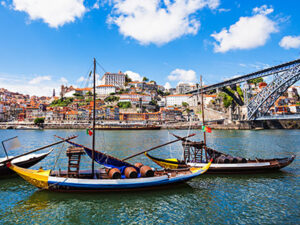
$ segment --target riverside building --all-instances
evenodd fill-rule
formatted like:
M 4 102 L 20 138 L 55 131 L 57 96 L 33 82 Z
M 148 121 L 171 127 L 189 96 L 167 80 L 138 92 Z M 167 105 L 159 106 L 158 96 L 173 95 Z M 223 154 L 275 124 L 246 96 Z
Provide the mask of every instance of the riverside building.
M 116 91 L 116 87 L 113 85 L 100 85 L 96 87 L 96 93 L 99 95 L 108 95 L 112 93 L 115 93 Z
M 117 73 L 111 73 L 107 72 L 103 75 L 102 79 L 102 83 L 105 85 L 112 85 L 121 88 L 123 88 L 125 84 L 125 74 L 120 71 Z
M 166 106 L 181 106 L 183 102 L 188 102 L 190 97 L 193 95 L 189 95 L 179 94 L 177 95 L 170 95 L 166 96 Z

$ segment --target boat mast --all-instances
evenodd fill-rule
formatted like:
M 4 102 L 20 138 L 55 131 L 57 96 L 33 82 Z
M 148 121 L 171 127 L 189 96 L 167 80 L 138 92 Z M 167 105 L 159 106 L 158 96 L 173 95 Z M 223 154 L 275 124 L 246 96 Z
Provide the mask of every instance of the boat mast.
M 95 147 L 95 119 L 96 103 L 96 60 L 94 57 L 94 64 L 93 81 L 93 118 L 92 133 L 93 131 L 92 138 L 92 179 L 94 176 L 94 169 Z
M 201 106 L 202 110 L 201 108 L 202 114 L 202 125 L 205 126 L 204 111 L 204 104 L 203 91 L 202 76 L 201 74 L 200 76 L 200 80 L 201 96 Z M 205 156 L 207 162 L 207 158 L 206 143 L 206 133 L 204 130 L 203 135 L 204 144 Z M 202 153 L 201 155 L 201 162 L 202 160 Z

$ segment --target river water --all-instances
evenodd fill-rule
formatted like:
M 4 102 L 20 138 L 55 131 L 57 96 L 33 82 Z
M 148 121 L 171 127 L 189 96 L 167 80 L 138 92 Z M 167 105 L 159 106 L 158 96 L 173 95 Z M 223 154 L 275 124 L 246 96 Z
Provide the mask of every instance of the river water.
M 79 194 L 75 193 L 53 193 L 45 191 L 40 191 L 18 177 L 0 180 L 0 224 L 177 224 L 181 223 L 186 224 L 300 224 L 300 130 L 262 130 L 258 131 L 214 131 L 208 135 L 208 145 L 213 148 L 234 155 L 250 158 L 269 158 L 289 156 L 293 154 L 297 155 L 295 161 L 280 172 L 265 174 L 241 175 L 203 175 L 187 183 L 168 189 L 138 192 Z M 174 139 L 166 129 L 158 131 L 96 131 L 97 149 L 118 157 L 123 158 L 134 153 Z M 76 142 L 91 146 L 91 137 L 87 135 L 84 130 L 47 130 L 43 131 L 7 130 L 0 130 L 0 141 L 17 135 L 23 147 L 12 151 L 11 154 L 18 154 L 57 141 L 53 135 L 59 135 L 65 137 L 75 134 L 79 135 Z M 64 151 L 67 145 L 62 145 L 55 147 L 53 152 L 45 159 L 35 166 L 35 168 L 42 166 L 46 168 L 64 168 L 67 161 Z M 153 151 L 151 155 L 163 157 L 182 157 L 182 149 L 180 143 L 175 144 Z M 129 162 L 140 162 L 155 167 L 159 167 L 142 155 Z M 89 158 L 84 158 L 82 168 L 89 168 L 90 162 Z M 181 130 L 169 131 L 179 135 L 187 135 L 188 131 Z M 195 140 L 201 139 L 202 131 L 190 131 L 190 133 L 197 133 Z M 0 149 L 0 157 L 4 157 L 3 149 Z

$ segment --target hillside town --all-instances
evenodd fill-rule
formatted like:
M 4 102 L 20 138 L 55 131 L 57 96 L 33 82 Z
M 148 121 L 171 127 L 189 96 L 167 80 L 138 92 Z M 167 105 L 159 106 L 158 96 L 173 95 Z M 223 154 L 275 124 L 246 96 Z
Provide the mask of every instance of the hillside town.
M 189 95 L 184 93 L 196 89 L 198 85 L 189 83 L 180 83 L 174 88 L 167 89 L 154 81 L 144 77 L 142 81 L 131 80 L 128 75 L 120 71 L 116 73 L 107 72 L 102 76 L 101 85 L 96 86 L 96 117 L 97 123 L 110 122 L 128 123 L 137 121 L 149 124 L 161 124 L 191 121 L 195 122 L 200 121 L 201 115 L 201 99 L 199 95 Z M 45 124 L 70 123 L 87 123 L 91 121 L 93 104 L 92 97 L 92 88 L 88 87 L 76 88 L 72 86 L 61 85 L 58 95 L 54 88 L 52 96 L 31 96 L 12 92 L 0 87 L 0 122 L 27 123 L 33 123 L 38 118 L 43 118 Z M 247 83 L 242 87 L 238 86 L 232 89 L 227 88 L 227 91 L 215 91 L 208 94 L 204 94 L 204 108 L 207 110 L 206 117 L 208 121 L 241 120 L 245 119 L 246 111 L 244 104 L 237 104 L 230 93 L 236 94 L 242 103 L 254 96 L 268 85 L 261 78 Z M 300 112 L 300 86 L 293 86 L 288 89 L 286 93 L 277 100 L 274 106 L 270 109 L 270 113 L 275 114 L 288 114 Z M 245 94 L 246 89 L 248 94 Z

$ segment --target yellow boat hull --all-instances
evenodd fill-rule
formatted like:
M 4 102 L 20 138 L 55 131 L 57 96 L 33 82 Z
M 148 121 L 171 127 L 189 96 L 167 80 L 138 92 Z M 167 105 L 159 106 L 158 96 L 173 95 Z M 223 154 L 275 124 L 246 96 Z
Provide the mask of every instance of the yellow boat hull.
M 51 170 L 45 170 L 41 169 L 37 170 L 27 169 L 16 166 L 12 164 L 8 166 L 10 167 L 9 168 L 14 171 L 25 180 L 31 184 L 39 188 L 44 189 L 48 189 L 48 180 Z

